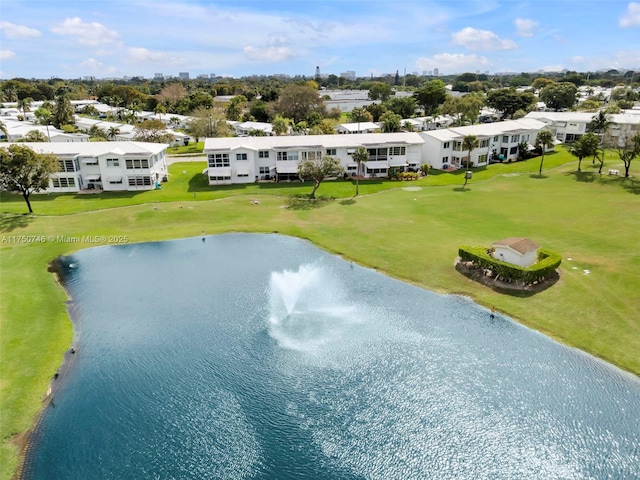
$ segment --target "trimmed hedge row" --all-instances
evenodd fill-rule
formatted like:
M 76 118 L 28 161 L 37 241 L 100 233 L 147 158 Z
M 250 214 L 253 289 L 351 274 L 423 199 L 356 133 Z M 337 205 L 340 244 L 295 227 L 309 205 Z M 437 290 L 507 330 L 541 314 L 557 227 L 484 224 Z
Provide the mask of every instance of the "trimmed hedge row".
M 478 268 L 491 270 L 496 276 L 513 281 L 518 281 L 529 284 L 542 280 L 554 274 L 555 270 L 561 265 L 561 256 L 555 252 L 541 248 L 538 252 L 538 262 L 529 267 L 522 267 L 496 259 L 491 254 L 493 249 L 480 246 L 461 246 L 458 253 L 462 261 L 471 262 Z

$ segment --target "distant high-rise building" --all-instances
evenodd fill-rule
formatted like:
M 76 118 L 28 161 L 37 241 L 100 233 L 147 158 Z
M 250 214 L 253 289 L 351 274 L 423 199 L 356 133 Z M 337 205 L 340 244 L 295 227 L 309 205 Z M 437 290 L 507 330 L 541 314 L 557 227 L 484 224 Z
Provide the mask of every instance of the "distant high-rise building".
M 164 77 L 163 73 L 154 73 L 154 79 L 157 80 L 163 80 L 164 78 Z
M 434 76 L 439 76 L 439 70 L 438 68 L 434 68 L 433 71 Z
M 189 80 L 189 72 L 179 72 L 179 73 L 178 77 L 182 80 Z
M 356 77 L 356 72 L 354 71 L 348 71 L 341 73 L 340 76 L 346 79 L 354 80 Z

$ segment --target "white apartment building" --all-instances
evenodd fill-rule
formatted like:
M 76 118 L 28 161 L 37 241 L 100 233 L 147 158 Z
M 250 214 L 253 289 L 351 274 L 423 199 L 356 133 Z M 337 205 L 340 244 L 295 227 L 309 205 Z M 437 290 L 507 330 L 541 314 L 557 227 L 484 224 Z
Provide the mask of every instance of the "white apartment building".
M 546 126 L 544 122 L 528 118 L 523 119 L 450 128 L 423 132 L 418 133 L 424 140 L 421 163 L 428 163 L 433 167 L 439 169 L 446 169 L 451 167 L 460 168 L 464 166 L 469 152 L 463 149 L 462 143 L 465 136 L 475 135 L 479 141 L 479 147 L 471 152 L 470 164 L 474 166 L 485 166 L 493 159 L 507 162 L 516 160 L 518 156 L 518 145 L 522 142 L 526 142 L 530 145 L 534 144 L 538 132 Z
M 158 187 L 160 182 L 167 180 L 167 171 L 166 144 L 138 142 L 88 142 L 84 143 L 19 143 L 39 153 L 52 154 L 57 157 L 60 165 L 59 171 L 51 175 L 49 188 L 45 191 L 50 193 L 59 192 L 78 192 L 84 190 L 126 191 L 150 190 Z
M 545 123 L 548 129 L 554 132 L 556 139 L 562 143 L 569 143 L 577 140 L 587 132 L 587 125 L 599 114 L 592 112 L 530 112 L 524 117 L 538 120 Z M 628 110 L 624 113 L 608 115 L 612 123 L 609 128 L 604 134 L 604 140 L 606 145 L 615 146 L 626 137 L 630 137 L 640 132 L 640 114 L 636 113 L 632 110 Z
M 208 177 L 210 185 L 249 183 L 259 180 L 298 180 L 298 163 L 304 159 L 320 158 L 327 155 L 338 158 L 347 175 L 351 176 L 360 175 L 370 178 L 387 176 L 389 167 L 395 167 L 403 170 L 408 169 L 417 170 L 421 164 L 423 139 L 416 133 L 377 133 L 371 134 L 294 136 L 206 138 L 203 152 L 207 153 L 208 166 L 204 172 Z M 369 161 L 360 165 L 360 172 L 351 155 L 361 146 L 365 147 L 369 153 Z

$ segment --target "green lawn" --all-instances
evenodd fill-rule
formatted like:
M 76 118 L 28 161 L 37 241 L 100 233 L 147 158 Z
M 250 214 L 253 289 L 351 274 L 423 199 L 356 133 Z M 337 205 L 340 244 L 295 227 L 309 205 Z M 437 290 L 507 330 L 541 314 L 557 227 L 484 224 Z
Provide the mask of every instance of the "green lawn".
M 150 203 L 212 200 L 237 195 L 253 195 L 268 194 L 282 196 L 307 195 L 311 190 L 311 183 L 257 183 L 211 187 L 202 172 L 206 167 L 206 161 L 176 163 L 169 166 L 169 181 L 163 184 L 160 190 L 133 192 L 113 192 L 97 194 L 32 194 L 31 199 L 34 212 L 39 215 L 62 215 L 117 207 Z M 527 174 L 537 173 L 539 168 L 539 159 L 534 158 L 527 161 L 505 164 L 495 164 L 488 167 L 474 169 L 474 175 L 468 186 L 497 178 L 502 175 Z M 444 173 L 434 170 L 432 174 L 419 180 L 410 182 L 411 186 L 434 186 L 460 185 L 464 184 L 463 170 L 452 173 Z M 355 185 L 351 180 L 345 181 L 325 181 L 317 192 L 319 197 L 348 198 L 355 194 Z M 22 196 L 0 191 L 0 212 L 13 213 L 24 213 L 28 210 Z M 407 186 L 406 182 L 382 180 L 360 181 L 359 192 L 364 195 Z M 544 162 L 545 170 L 553 169 L 576 160 L 561 149 L 559 152 L 546 155 Z M 611 160 L 607 163 L 613 167 L 620 167 L 622 163 Z M 591 162 L 583 162 L 583 171 L 591 167 Z
M 204 142 L 198 142 L 196 143 L 191 143 L 185 146 L 170 147 L 167 149 L 167 153 L 172 155 L 181 154 L 202 154 L 204 149 Z
M 313 203 L 291 202 L 290 195 L 309 193 L 310 185 L 272 184 L 208 188 L 198 174 L 205 164 L 173 164 L 170 181 L 161 190 L 121 196 L 38 195 L 34 200 L 35 215 L 20 215 L 26 209 L 21 198 L 3 194 L 0 219 L 0 312 L 2 376 L 0 386 L 0 432 L 4 441 L 0 453 L 0 478 L 11 478 L 17 459 L 11 437 L 28 429 L 39 409 L 48 384 L 70 344 L 73 333 L 66 312 L 66 297 L 46 267 L 53 258 L 87 246 L 54 241 L 56 236 L 127 235 L 131 242 L 148 241 L 233 231 L 277 232 L 309 239 L 322 248 L 431 290 L 467 295 L 482 304 L 495 307 L 523 323 L 565 343 L 591 353 L 636 374 L 640 374 L 640 288 L 638 236 L 640 229 L 640 181 L 595 174 L 590 161 L 583 162 L 583 173 L 575 172 L 576 164 L 562 151 L 546 157 L 543 177 L 537 175 L 539 160 L 492 166 L 476 172 L 465 190 L 461 175 L 435 174 L 416 182 L 361 182 L 359 197 L 353 198 L 354 186 L 349 182 L 329 182 L 321 186 L 318 194 L 336 199 Z M 526 236 L 564 256 L 559 283 L 533 297 L 500 295 L 467 279 L 454 271 L 453 262 L 460 244 L 485 245 L 507 236 Z M 25 243 L 15 236 L 45 238 L 45 242 Z M 619 168 L 612 157 L 606 168 Z M 402 188 L 421 186 L 419 191 Z

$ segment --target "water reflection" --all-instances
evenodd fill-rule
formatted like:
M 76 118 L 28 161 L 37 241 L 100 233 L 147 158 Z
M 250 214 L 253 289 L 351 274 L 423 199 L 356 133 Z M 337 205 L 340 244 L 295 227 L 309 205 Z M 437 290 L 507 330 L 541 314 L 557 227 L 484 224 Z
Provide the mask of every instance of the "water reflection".
M 640 384 L 637 379 L 585 354 L 564 347 L 501 316 L 491 319 L 488 312 L 464 298 L 437 295 L 346 263 L 300 240 L 274 235 L 233 234 L 144 245 L 105 247 L 82 251 L 67 260 L 68 283 L 77 313 L 77 360 L 55 396 L 56 409 L 47 409 L 29 464 L 30 479 L 85 478 L 346 478 L 350 479 L 427 478 L 632 478 L 640 476 Z

